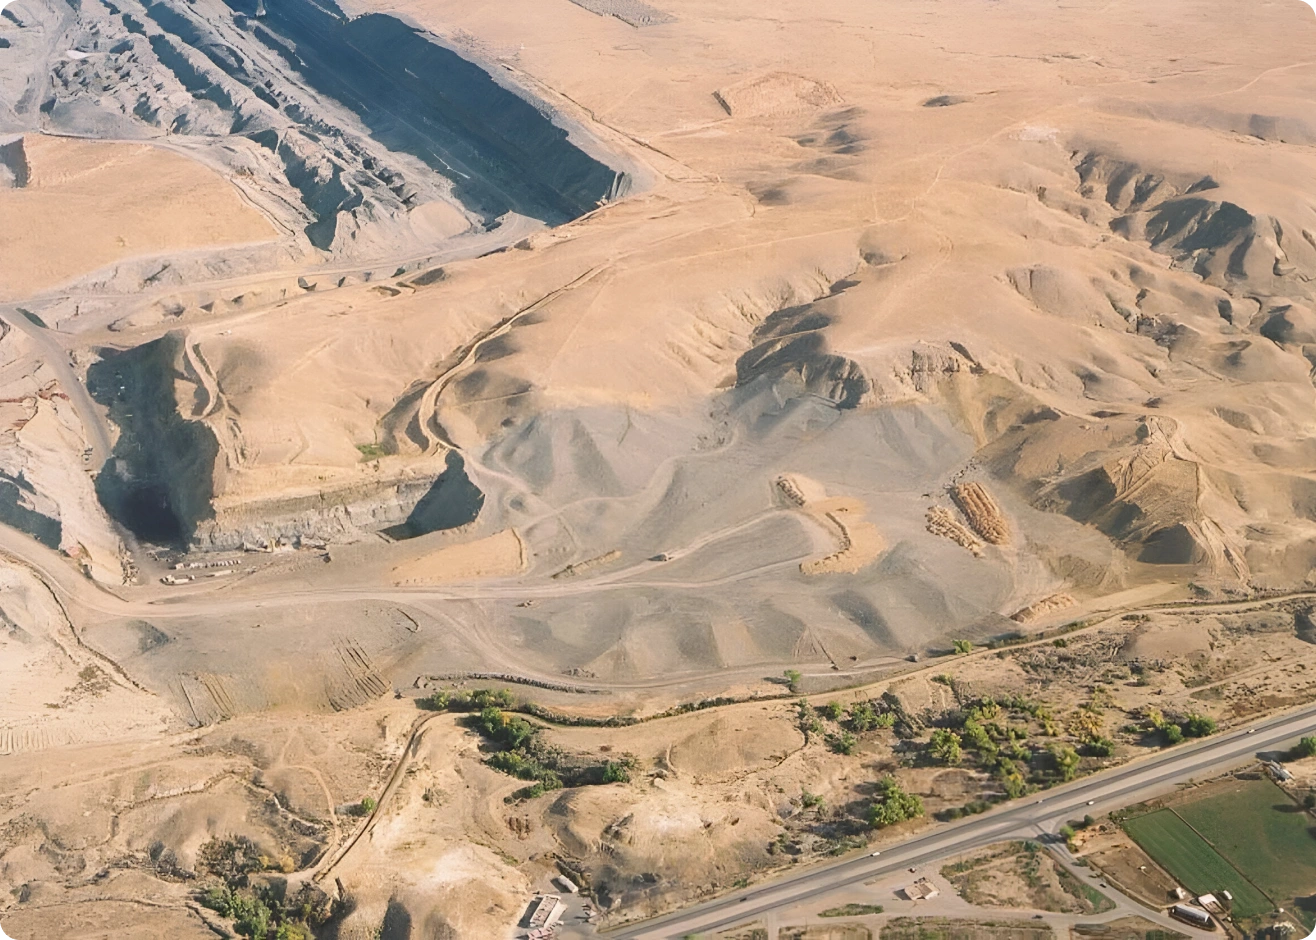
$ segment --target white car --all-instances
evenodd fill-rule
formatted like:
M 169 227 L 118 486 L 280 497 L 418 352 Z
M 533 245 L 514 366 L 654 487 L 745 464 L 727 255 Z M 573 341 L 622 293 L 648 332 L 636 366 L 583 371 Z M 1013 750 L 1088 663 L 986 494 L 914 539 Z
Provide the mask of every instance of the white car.
M 882 854 L 881 853 L 880 851 L 875 851 L 871 853 L 871 857 L 878 857 Z
M 1095 804 L 1095 800 L 1088 800 L 1086 805 L 1091 806 Z

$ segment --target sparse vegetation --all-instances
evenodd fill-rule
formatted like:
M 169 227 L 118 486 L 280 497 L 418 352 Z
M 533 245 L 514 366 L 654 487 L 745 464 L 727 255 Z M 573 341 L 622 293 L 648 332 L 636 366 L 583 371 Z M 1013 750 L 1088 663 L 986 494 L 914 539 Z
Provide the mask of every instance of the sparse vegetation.
M 957 639 L 953 641 L 953 649 L 956 654 L 967 654 L 973 651 L 974 646 L 972 642 L 966 639 Z
M 469 692 L 438 692 L 421 702 L 426 709 L 467 713 L 479 711 L 466 720 L 494 750 L 484 759 L 488 765 L 504 773 L 533 783 L 513 793 L 509 800 L 531 799 L 553 790 L 569 787 L 629 782 L 638 761 L 630 755 L 602 760 L 570 753 L 549 744 L 543 739 L 541 726 L 506 710 L 515 704 L 515 698 L 506 690 L 477 689 Z
M 289 896 L 283 882 L 253 882 L 250 876 L 266 870 L 289 871 L 294 867 L 289 858 L 276 865 L 248 839 L 238 837 L 225 840 L 213 839 L 202 846 L 198 853 L 197 870 L 218 882 L 200 892 L 198 899 L 204 906 L 233 921 L 233 929 L 240 936 L 256 940 L 312 940 L 315 930 L 327 923 L 336 913 L 335 904 L 326 894 L 310 884 L 305 884 L 295 895 Z
M 1113 909 L 1113 902 L 1072 875 L 1035 841 L 1014 841 L 1000 844 L 978 854 L 944 866 L 941 873 L 968 903 L 980 906 L 1013 908 L 1024 907 L 1061 913 L 1098 913 Z
M 377 443 L 372 443 L 368 444 L 360 444 L 356 445 L 356 449 L 360 452 L 363 460 L 373 460 L 381 458 L 387 455 L 387 453 L 382 446 Z
M 881 905 L 858 903 L 849 903 L 842 906 L 832 908 L 819 912 L 819 916 L 831 918 L 838 917 L 853 917 L 883 913 L 885 908 Z

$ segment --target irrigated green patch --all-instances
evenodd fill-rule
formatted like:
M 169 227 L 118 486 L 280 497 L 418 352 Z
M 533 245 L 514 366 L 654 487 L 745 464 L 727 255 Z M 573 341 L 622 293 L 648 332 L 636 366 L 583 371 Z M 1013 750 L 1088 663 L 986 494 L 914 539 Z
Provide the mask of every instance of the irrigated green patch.
M 1150 856 L 1189 889 L 1197 894 L 1227 890 L 1235 897 L 1234 912 L 1238 918 L 1260 917 L 1275 906 L 1172 810 L 1165 809 L 1125 821 L 1125 829 Z
M 1313 820 L 1284 791 L 1268 779 L 1233 781 L 1214 788 L 1208 797 L 1174 806 L 1175 811 L 1236 867 L 1286 910 L 1294 909 L 1312 927 L 1311 915 L 1297 907 L 1294 899 L 1316 894 L 1316 839 L 1312 835 Z

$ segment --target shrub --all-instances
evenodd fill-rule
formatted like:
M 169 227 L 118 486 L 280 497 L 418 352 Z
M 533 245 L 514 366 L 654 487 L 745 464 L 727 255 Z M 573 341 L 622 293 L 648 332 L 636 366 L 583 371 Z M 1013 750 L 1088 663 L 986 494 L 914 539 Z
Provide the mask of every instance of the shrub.
M 836 722 L 840 721 L 844 713 L 843 707 L 839 701 L 834 700 L 827 703 L 823 708 L 823 712 L 829 720 Z
M 973 643 L 966 639 L 958 639 L 953 641 L 953 649 L 956 654 L 966 654 L 972 652 L 973 648 Z
M 1309 757 L 1316 756 L 1316 736 L 1308 736 L 1301 738 L 1300 743 L 1292 749 L 1290 756 L 1295 759 L 1299 759 Z
M 1112 756 L 1115 746 L 1115 742 L 1107 737 L 1094 737 L 1085 742 L 1084 747 L 1088 754 L 1095 757 L 1108 757 Z
M 868 823 L 875 828 L 882 828 L 924 815 L 923 801 L 916 795 L 907 793 L 894 778 L 889 775 L 878 782 L 876 796 L 868 811 Z
M 851 730 L 860 733 L 872 730 L 878 727 L 879 715 L 870 702 L 861 702 L 852 706 L 849 711 L 848 722 Z
M 1217 724 L 1211 717 L 1192 712 L 1182 723 L 1182 731 L 1187 737 L 1198 738 L 1209 736 L 1217 731 Z
M 858 742 L 856 737 L 848 731 L 843 730 L 838 734 L 832 734 L 827 736 L 827 742 L 830 748 L 835 752 L 844 755 L 848 755 L 852 754 L 856 747 Z

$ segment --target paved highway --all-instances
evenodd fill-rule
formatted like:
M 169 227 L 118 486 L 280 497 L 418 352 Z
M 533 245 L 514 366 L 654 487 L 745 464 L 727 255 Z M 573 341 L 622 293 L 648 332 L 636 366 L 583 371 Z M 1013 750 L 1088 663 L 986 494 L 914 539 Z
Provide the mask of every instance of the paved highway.
M 1246 728 L 1170 749 L 1147 758 L 1006 805 L 993 812 L 933 830 L 882 850 L 879 858 L 867 854 L 798 873 L 666 916 L 609 930 L 609 934 L 627 940 L 658 940 L 726 929 L 781 907 L 799 903 L 812 896 L 912 867 L 917 868 L 969 850 L 1013 838 L 1034 837 L 1087 814 L 1107 812 L 1163 794 L 1178 784 L 1206 777 L 1255 758 L 1257 752 L 1276 748 L 1316 729 L 1316 705 L 1276 716 Z

